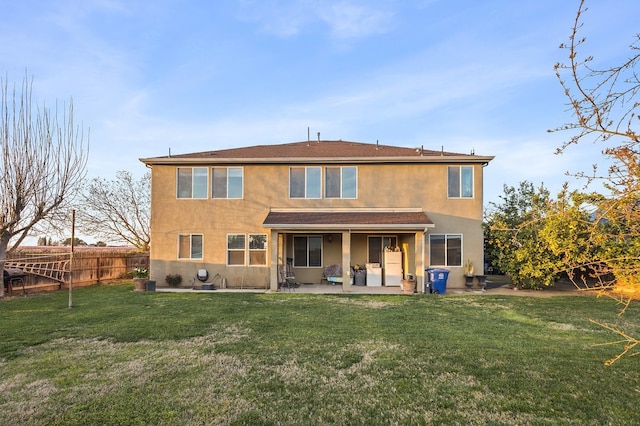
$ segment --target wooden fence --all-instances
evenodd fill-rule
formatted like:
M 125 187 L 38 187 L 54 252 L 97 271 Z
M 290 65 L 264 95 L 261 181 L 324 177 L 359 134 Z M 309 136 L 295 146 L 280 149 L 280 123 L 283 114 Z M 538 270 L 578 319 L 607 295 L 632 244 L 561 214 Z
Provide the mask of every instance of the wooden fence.
M 25 287 L 31 291 L 49 288 L 67 288 L 72 274 L 74 286 L 83 286 L 132 277 L 135 268 L 149 268 L 149 252 L 138 252 L 135 248 L 107 247 L 75 247 L 72 261 L 69 247 L 21 247 L 7 256 L 5 268 L 18 268 L 26 272 Z

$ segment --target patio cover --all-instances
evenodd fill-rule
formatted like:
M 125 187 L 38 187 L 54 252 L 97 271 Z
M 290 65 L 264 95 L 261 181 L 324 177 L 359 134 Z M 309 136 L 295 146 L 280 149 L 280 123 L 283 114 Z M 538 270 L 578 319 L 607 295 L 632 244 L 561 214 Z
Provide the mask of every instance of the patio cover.
M 263 227 L 274 229 L 359 229 L 394 230 L 402 229 L 411 230 L 423 230 L 434 227 L 433 223 L 421 209 L 389 210 L 383 211 L 374 209 L 370 210 L 321 211 L 321 210 L 308 211 L 274 210 L 268 214 L 263 223 Z

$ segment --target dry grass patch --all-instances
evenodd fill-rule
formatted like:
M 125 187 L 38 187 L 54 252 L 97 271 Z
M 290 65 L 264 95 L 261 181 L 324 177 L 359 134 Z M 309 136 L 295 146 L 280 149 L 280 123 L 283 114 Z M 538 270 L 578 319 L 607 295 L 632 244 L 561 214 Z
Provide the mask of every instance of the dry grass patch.
M 615 303 L 582 297 L 552 298 L 450 296 L 366 296 L 216 294 L 207 295 L 134 293 L 131 286 L 79 290 L 76 294 L 77 308 L 67 309 L 65 293 L 0 302 L 0 424 L 167 425 L 218 424 L 534 424 L 580 423 L 617 424 L 640 422 L 635 395 L 626 384 L 640 381 L 640 370 L 623 362 L 607 369 L 602 364 L 616 348 L 597 346 L 609 337 L 586 318 L 593 317 L 603 322 L 616 314 Z M 631 309 L 618 326 L 638 332 L 639 314 Z
M 366 308 L 378 309 L 382 309 L 390 307 L 396 307 L 403 304 L 403 299 L 396 297 L 390 300 L 388 299 L 383 299 L 382 296 L 378 297 L 374 296 L 369 298 L 370 297 L 344 297 L 340 297 L 330 298 L 327 299 L 331 302 Z
M 244 381 L 252 364 L 243 361 L 237 357 L 214 352 L 217 345 L 237 342 L 248 337 L 245 330 L 235 326 L 206 335 L 180 341 L 153 342 L 149 341 L 131 342 L 114 342 L 98 339 L 57 339 L 45 344 L 30 348 L 25 352 L 25 356 L 14 360 L 12 368 L 23 372 L 11 377 L 3 377 L 0 398 L 11 417 L 0 414 L 0 423 L 9 424 L 17 419 L 19 424 L 37 424 L 51 402 L 64 401 L 67 407 L 98 407 L 102 398 L 113 399 L 114 395 L 122 397 L 144 393 L 152 399 L 166 399 L 170 401 L 198 401 L 209 404 L 220 404 L 225 398 L 223 390 Z M 243 405 L 237 395 L 227 395 L 227 406 L 243 413 L 249 403 Z M 44 373 L 53 375 L 51 379 L 38 378 Z

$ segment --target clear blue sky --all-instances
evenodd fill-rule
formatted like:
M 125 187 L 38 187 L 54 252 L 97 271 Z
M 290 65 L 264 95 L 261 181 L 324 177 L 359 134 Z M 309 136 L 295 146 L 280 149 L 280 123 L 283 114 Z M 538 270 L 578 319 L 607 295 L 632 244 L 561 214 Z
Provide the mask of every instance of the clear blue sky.
M 76 121 L 91 129 L 89 175 L 112 178 L 119 169 L 141 175 L 146 170 L 137 158 L 218 149 L 306 140 L 308 126 L 313 138 L 338 139 L 431 149 L 496 156 L 485 172 L 485 201 L 496 201 L 504 183 L 515 186 L 524 179 L 557 190 L 565 179 L 564 171 L 586 170 L 599 159 L 599 148 L 588 143 L 557 157 L 553 152 L 569 134 L 545 132 L 570 120 L 565 100 L 552 68 L 564 56 L 558 45 L 568 38 L 579 0 L 218 0 L 214 1 L 150 0 L 23 0 L 4 2 L 0 16 L 0 72 L 12 82 L 20 83 L 26 69 L 34 78 L 35 99 L 50 104 L 73 97 Z M 640 30 L 640 2 L 636 0 L 591 0 L 585 19 L 586 49 L 602 64 L 617 64 L 627 57 L 629 44 Z

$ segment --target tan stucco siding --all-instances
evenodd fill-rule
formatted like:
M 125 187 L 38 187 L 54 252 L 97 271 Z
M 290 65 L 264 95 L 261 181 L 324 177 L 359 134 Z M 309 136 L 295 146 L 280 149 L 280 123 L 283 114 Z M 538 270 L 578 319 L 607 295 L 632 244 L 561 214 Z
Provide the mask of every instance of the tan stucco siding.
M 256 233 L 269 235 L 269 252 L 274 243 L 272 233 L 261 225 L 271 208 L 422 208 L 436 225 L 428 233 L 464 233 L 463 257 L 472 257 L 478 274 L 482 268 L 482 165 L 474 164 L 474 197 L 470 199 L 447 199 L 447 164 L 354 164 L 358 169 L 357 199 L 289 199 L 289 164 L 260 164 L 243 166 L 243 199 L 176 199 L 176 166 L 152 165 L 151 270 L 152 278 L 162 284 L 167 273 L 179 273 L 183 275 L 183 286 L 194 276 L 197 265 L 207 268 L 212 276 L 217 273 L 226 277 L 232 286 L 249 284 L 267 287 L 271 279 L 272 256 L 267 255 L 267 265 L 263 267 L 238 266 L 226 267 L 226 238 L 229 233 Z M 178 235 L 191 233 L 204 235 L 203 261 L 178 260 Z M 366 238 L 352 234 L 351 255 L 352 263 L 363 263 L 366 259 Z M 342 254 L 327 249 L 340 246 L 340 233 L 336 231 L 332 244 L 325 240 L 324 265 L 341 261 Z M 415 253 L 416 243 L 410 233 L 404 240 L 410 243 L 410 253 Z M 308 280 L 315 280 L 319 271 L 309 272 Z M 424 263 L 428 266 L 428 247 L 426 247 Z M 461 269 L 452 271 L 453 275 L 462 274 Z
M 167 273 L 180 273 L 183 277 L 183 285 L 194 276 L 197 269 L 201 267 L 207 269 L 211 277 L 218 273 L 225 277 L 231 286 L 268 286 L 270 261 L 267 253 L 267 266 L 227 266 L 227 234 L 232 233 L 250 234 L 270 234 L 261 224 L 269 210 L 261 197 L 251 195 L 247 200 L 247 189 L 249 184 L 255 185 L 256 191 L 250 194 L 263 194 L 269 185 L 268 181 L 258 179 L 245 172 L 245 198 L 240 200 L 218 199 L 176 199 L 176 166 L 154 166 L 152 177 L 153 181 L 151 231 L 151 275 L 161 284 Z M 178 238 L 180 234 L 203 234 L 203 260 L 197 261 L 188 259 L 178 260 Z M 269 238 L 268 245 L 272 243 Z
M 454 287 L 464 287 L 464 264 L 468 259 L 472 261 L 475 268 L 475 274 L 483 274 L 484 265 L 484 249 L 482 223 L 479 219 L 453 218 L 449 215 L 432 213 L 430 216 L 437 225 L 426 234 L 425 255 L 425 267 L 443 267 L 450 270 L 450 278 L 448 284 Z M 462 261 L 462 265 L 458 266 L 434 265 L 429 263 L 430 257 L 429 248 L 429 234 L 462 234 L 463 238 Z
M 457 214 L 464 217 L 482 218 L 482 165 L 474 165 L 474 198 L 452 200 L 447 197 L 447 164 L 373 164 L 369 165 L 355 165 L 358 169 L 358 199 L 289 199 L 289 165 L 254 165 L 244 166 L 244 200 L 207 199 L 209 200 L 178 200 L 175 193 L 176 181 L 176 166 L 154 166 L 154 188 L 159 188 L 154 193 L 153 204 L 160 203 L 164 206 L 173 205 L 180 207 L 186 203 L 192 203 L 197 211 L 209 208 L 224 209 L 230 213 L 241 213 L 236 219 L 252 217 L 251 222 L 256 222 L 252 212 L 259 210 L 268 212 L 269 208 L 346 207 L 390 207 L 403 208 L 420 207 L 428 211 L 450 213 L 452 208 L 457 209 L 455 205 L 462 206 Z M 260 225 L 264 218 L 259 218 Z

